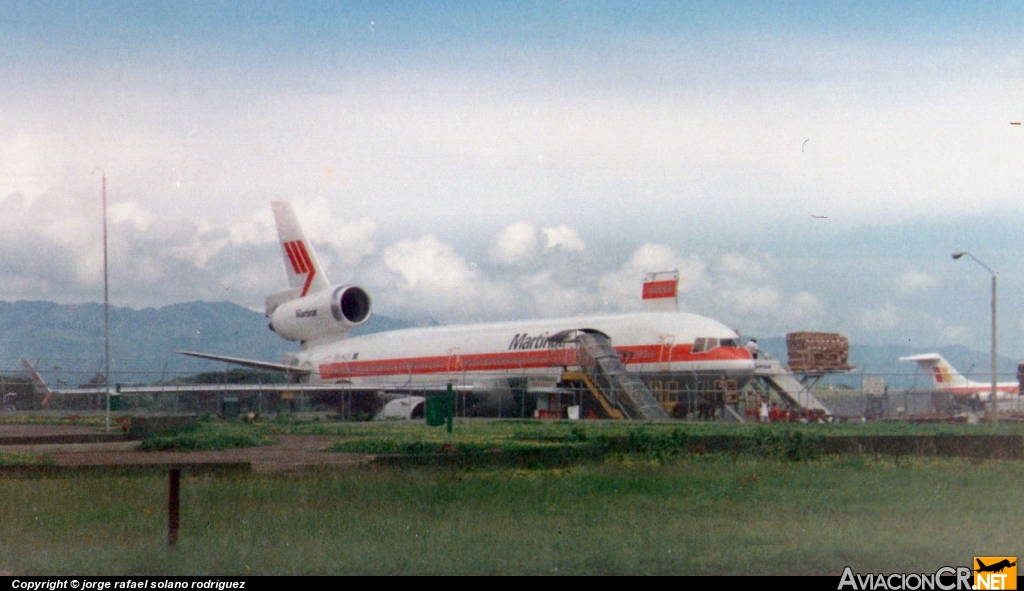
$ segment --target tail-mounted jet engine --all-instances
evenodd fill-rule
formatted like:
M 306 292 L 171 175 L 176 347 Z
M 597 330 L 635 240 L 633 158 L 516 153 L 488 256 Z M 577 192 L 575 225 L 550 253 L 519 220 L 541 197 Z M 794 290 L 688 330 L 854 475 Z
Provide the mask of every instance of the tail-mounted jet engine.
M 371 300 L 366 291 L 359 287 L 345 285 L 319 291 L 304 297 L 287 300 L 267 310 L 270 320 L 269 327 L 280 336 L 288 340 L 304 342 L 328 335 L 344 333 L 362 324 L 371 316 Z

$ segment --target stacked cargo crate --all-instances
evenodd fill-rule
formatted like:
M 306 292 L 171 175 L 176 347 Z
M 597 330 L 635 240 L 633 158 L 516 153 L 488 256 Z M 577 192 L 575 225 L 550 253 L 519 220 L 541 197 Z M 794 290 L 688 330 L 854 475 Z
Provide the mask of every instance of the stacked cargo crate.
M 802 332 L 787 333 L 787 341 L 788 359 L 790 371 L 804 373 L 823 373 L 848 371 L 855 368 L 849 364 L 849 341 L 844 335 L 836 333 Z

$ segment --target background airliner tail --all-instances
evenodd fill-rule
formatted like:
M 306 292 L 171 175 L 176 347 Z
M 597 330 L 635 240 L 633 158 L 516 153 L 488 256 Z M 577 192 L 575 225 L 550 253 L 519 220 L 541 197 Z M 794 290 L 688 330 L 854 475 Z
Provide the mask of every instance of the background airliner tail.
M 969 380 L 958 372 L 938 353 L 929 353 L 900 358 L 901 361 L 916 361 L 921 368 L 932 375 L 932 383 L 936 390 L 951 392 L 956 395 L 970 395 L 983 402 L 991 400 L 992 381 L 981 381 Z M 1019 382 L 996 382 L 997 400 L 1008 400 L 1019 395 Z
M 941 390 L 967 386 L 972 384 L 954 368 L 948 362 L 944 357 L 937 353 L 928 353 L 900 358 L 901 361 L 916 361 L 921 369 L 932 375 L 932 382 L 937 389 Z
M 49 387 L 43 378 L 38 372 L 33 364 L 25 358 L 21 358 L 21 362 L 24 367 L 31 375 L 34 388 L 37 393 L 41 391 L 46 393 L 42 402 L 42 406 L 45 407 L 53 396 L 53 392 Z

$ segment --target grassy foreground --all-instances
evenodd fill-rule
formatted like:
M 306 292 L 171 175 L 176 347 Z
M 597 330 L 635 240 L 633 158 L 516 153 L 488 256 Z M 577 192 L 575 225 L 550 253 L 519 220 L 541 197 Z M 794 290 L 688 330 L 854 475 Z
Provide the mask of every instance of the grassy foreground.
M 183 477 L 181 531 L 176 549 L 166 547 L 166 477 L 107 477 L 0 481 L 0 569 L 17 575 L 98 574 L 690 574 L 839 574 L 846 565 L 858 572 L 931 572 L 942 565 L 968 565 L 974 555 L 1021 555 L 1024 506 L 1019 500 L 1019 483 L 1024 481 L 1024 462 L 921 459 L 826 458 L 797 462 L 761 457 L 707 455 L 661 461 L 628 457 L 559 469 L 396 470 L 379 468 L 283 476 Z
M 656 448 L 669 452 L 685 446 L 687 438 L 707 436 L 724 436 L 750 439 L 755 446 L 775 445 L 795 447 L 826 438 L 856 435 L 893 435 L 930 437 L 940 435 L 1024 435 L 1024 424 L 979 425 L 884 423 L 834 425 L 828 424 L 775 424 L 771 425 L 664 422 L 495 420 L 458 420 L 451 434 L 442 427 L 428 427 L 421 421 L 369 422 L 301 421 L 284 418 L 250 424 L 237 421 L 206 421 L 182 431 L 154 436 L 143 441 L 142 448 L 149 450 L 188 450 L 221 449 L 272 444 L 279 435 L 323 435 L 339 438 L 330 451 L 356 453 L 389 454 L 424 454 L 462 452 L 542 450 L 608 446 L 614 442 L 629 441 L 632 447 Z

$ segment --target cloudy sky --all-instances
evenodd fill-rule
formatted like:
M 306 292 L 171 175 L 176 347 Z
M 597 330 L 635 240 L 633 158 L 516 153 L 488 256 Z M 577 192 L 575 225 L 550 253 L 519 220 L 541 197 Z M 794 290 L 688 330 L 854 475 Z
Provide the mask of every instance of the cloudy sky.
M 377 313 L 403 318 L 461 322 L 638 310 L 640 283 L 646 271 L 680 269 L 683 308 L 722 320 L 745 335 L 778 336 L 793 330 L 843 331 L 856 343 L 988 347 L 990 274 L 971 260 L 952 261 L 950 253 L 966 249 L 999 273 L 1001 352 L 1024 359 L 1024 127 L 1009 124 L 1024 119 L 1024 4 L 912 2 L 313 2 L 0 2 L 0 300 L 102 301 L 101 175 L 108 180 L 111 304 L 144 308 L 194 300 L 228 300 L 257 310 L 285 281 L 268 201 L 292 201 L 333 282 L 358 282 L 371 292 Z

